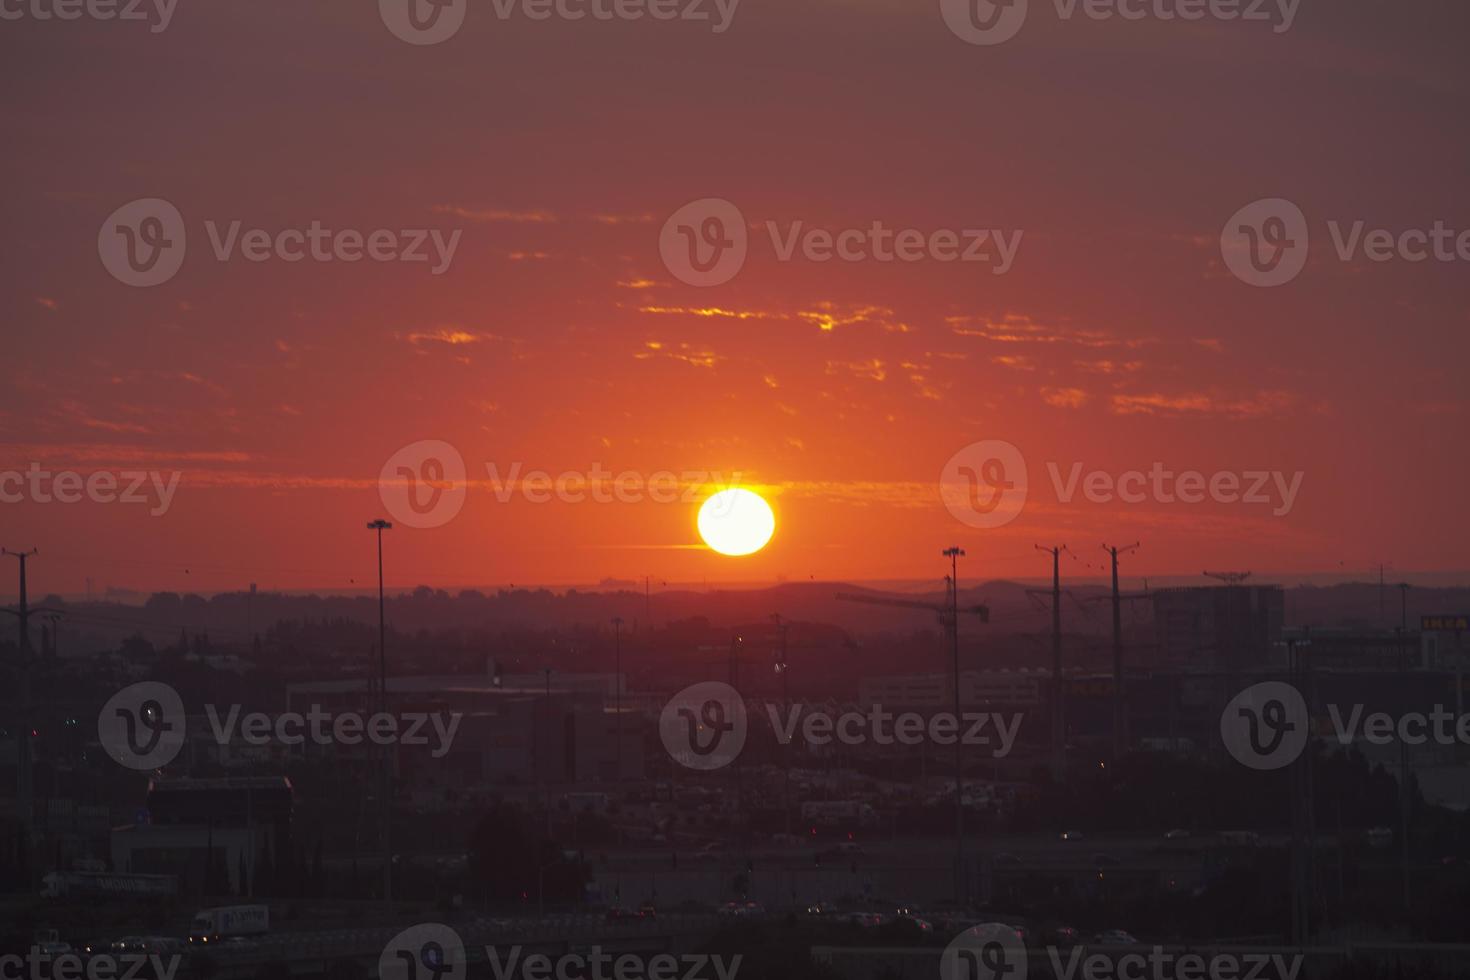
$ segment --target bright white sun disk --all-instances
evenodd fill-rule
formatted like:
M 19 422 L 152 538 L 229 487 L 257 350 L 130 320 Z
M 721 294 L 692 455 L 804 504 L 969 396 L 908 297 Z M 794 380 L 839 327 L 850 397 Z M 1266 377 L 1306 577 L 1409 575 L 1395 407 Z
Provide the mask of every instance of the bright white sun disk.
M 742 488 L 731 488 L 716 493 L 706 500 L 698 514 L 698 529 L 701 537 L 712 550 L 728 556 L 742 556 L 751 554 L 763 548 L 772 537 L 775 527 L 774 513 L 768 503 L 755 492 Z

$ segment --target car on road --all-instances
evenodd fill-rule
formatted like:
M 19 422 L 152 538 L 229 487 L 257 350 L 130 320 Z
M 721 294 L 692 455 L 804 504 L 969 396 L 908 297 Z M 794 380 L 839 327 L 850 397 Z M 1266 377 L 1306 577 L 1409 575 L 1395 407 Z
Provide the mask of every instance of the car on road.
M 657 913 L 656 906 L 651 902 L 646 902 L 641 904 L 638 910 L 638 917 L 641 919 L 657 919 Z
M 1166 832 L 1163 836 L 1165 840 L 1179 840 L 1188 839 L 1191 835 L 1190 831 L 1180 828 L 1176 828 Z
M 925 919 L 919 917 L 913 910 L 907 909 L 900 909 L 895 916 L 895 921 L 912 923 L 916 927 L 922 932 L 927 933 L 931 933 L 935 930 L 933 924 Z
M 760 903 L 752 901 L 731 901 L 726 903 L 717 910 L 717 915 L 735 918 L 745 918 L 759 916 L 765 914 L 765 909 Z
M 1093 938 L 1093 943 L 1097 945 L 1134 945 L 1139 941 L 1125 930 L 1113 929 L 1096 934 Z
M 1060 833 L 1060 840 L 1070 842 L 1080 841 L 1084 839 L 1084 835 L 1080 831 L 1072 830 L 1065 830 Z

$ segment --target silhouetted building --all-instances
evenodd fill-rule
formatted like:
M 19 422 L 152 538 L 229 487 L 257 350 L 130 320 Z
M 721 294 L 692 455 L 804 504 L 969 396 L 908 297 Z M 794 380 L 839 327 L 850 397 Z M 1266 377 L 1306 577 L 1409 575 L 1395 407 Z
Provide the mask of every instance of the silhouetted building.
M 1279 585 L 1226 585 L 1222 586 L 1156 589 L 1152 596 L 1159 665 L 1213 671 L 1238 669 L 1276 662 L 1275 643 L 1280 639 L 1284 621 L 1284 592 Z
M 119 873 L 177 875 L 184 895 L 246 894 L 265 875 L 274 881 L 294 856 L 291 832 L 294 792 L 286 776 L 150 780 L 145 808 L 132 824 L 112 831 L 112 866 Z

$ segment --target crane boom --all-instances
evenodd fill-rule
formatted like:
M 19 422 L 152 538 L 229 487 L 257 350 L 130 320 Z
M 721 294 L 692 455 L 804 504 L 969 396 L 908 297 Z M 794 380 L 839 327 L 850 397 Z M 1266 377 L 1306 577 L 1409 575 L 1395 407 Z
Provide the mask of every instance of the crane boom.
M 872 605 L 879 605 L 903 608 L 925 609 L 947 618 L 950 610 L 946 604 L 929 603 L 917 600 L 906 600 L 894 598 L 850 593 L 839 593 L 835 596 L 839 600 Z M 978 604 L 974 606 L 962 607 L 959 612 L 978 616 L 982 622 L 989 623 L 989 606 Z

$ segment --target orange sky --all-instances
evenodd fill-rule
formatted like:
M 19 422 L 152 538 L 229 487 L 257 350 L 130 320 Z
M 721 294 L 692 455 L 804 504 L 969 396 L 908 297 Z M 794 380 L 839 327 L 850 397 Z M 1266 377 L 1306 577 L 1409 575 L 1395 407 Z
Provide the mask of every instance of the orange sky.
M 369 4 L 181 4 L 165 32 L 117 22 L 5 22 L 6 251 L 0 283 L 7 338 L 0 403 L 0 468 L 180 472 L 167 513 L 119 503 L 0 502 L 0 545 L 42 548 L 35 587 L 77 592 L 85 580 L 138 588 L 341 587 L 369 576 L 379 471 L 400 447 L 431 438 L 454 444 L 477 481 L 498 470 L 711 471 L 766 488 L 779 516 L 775 540 L 758 556 L 731 560 L 694 547 L 694 504 L 499 502 L 489 486 L 472 483 L 459 515 L 440 528 L 391 531 L 390 584 L 563 583 L 652 576 L 673 581 L 937 577 L 942 546 L 968 548 L 967 578 L 1043 574 L 1033 543 L 1144 542 L 1132 570 L 1189 574 L 1206 567 L 1325 571 L 1387 561 L 1406 571 L 1465 568 L 1467 263 L 1339 261 L 1325 229 L 1329 219 L 1383 228 L 1469 227 L 1462 43 L 1470 13 L 1456 4 L 1307 3 L 1284 35 L 1256 25 L 1062 21 L 1042 3 L 1015 41 L 979 48 L 952 36 L 932 4 L 879 0 L 744 1 L 724 34 L 693 23 L 499 20 L 474 13 L 451 41 L 420 48 L 394 39 Z M 779 261 L 765 222 L 819 228 L 1014 229 L 1025 235 L 1005 275 L 964 263 Z M 204 222 L 251 227 L 458 230 L 452 265 L 215 260 Z M 1046 473 L 1059 469 L 1301 473 L 1291 513 L 1246 505 L 1060 502 Z M 1313 256 L 1296 282 L 1263 290 L 1236 281 L 1220 260 L 1220 228 L 1240 206 L 1267 196 L 1292 199 L 1312 222 Z M 145 196 L 170 200 L 186 219 L 190 251 L 179 276 L 151 289 L 121 285 L 98 262 L 98 227 L 118 206 Z M 711 196 L 734 202 L 750 225 L 750 259 L 730 283 L 702 288 L 681 284 L 660 261 L 659 228 L 678 207 Z M 1003 528 L 967 528 L 944 508 L 937 485 L 947 459 L 979 439 L 1013 443 L 1031 473 L 1025 509 Z

